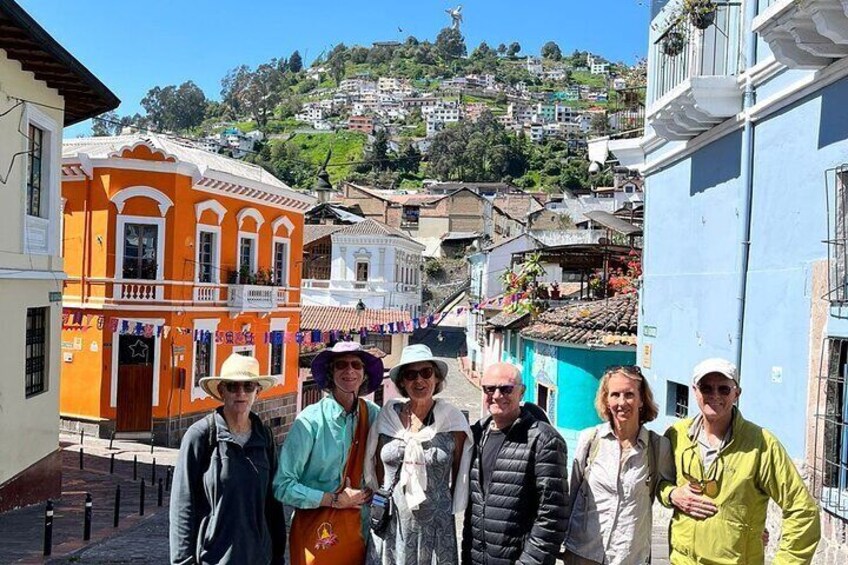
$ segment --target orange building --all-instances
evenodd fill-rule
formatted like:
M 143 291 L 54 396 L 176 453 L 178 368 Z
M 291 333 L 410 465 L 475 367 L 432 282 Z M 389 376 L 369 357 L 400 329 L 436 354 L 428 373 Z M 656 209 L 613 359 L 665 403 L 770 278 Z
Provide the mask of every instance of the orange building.
M 254 408 L 282 437 L 296 413 L 298 350 L 281 332 L 297 332 L 300 319 L 300 261 L 305 210 L 314 204 L 314 198 L 294 191 L 261 168 L 189 146 L 164 136 L 138 135 L 77 139 L 64 142 L 62 167 L 63 247 L 67 276 L 63 297 L 64 315 L 62 337 L 60 412 L 65 429 L 83 428 L 107 438 L 113 431 L 126 437 L 155 437 L 157 443 L 175 446 L 186 428 L 218 404 L 197 387 L 200 377 L 217 374 L 224 360 L 234 351 L 258 357 L 264 372 L 277 376 L 280 383 L 261 394 Z

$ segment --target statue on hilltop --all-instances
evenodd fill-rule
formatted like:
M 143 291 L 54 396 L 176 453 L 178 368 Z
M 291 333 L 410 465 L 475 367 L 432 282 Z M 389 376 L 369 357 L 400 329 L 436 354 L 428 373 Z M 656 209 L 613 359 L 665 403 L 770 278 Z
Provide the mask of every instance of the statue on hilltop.
M 463 19 L 462 12 L 462 5 L 460 5 L 455 8 L 451 9 L 446 9 L 445 12 L 451 17 L 452 23 L 451 28 L 454 29 L 459 30 L 461 24 Z

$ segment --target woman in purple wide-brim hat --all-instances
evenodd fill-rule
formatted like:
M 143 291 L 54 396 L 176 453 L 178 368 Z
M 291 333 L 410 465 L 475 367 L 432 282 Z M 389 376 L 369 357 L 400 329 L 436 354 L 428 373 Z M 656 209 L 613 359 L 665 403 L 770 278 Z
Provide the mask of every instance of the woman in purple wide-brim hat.
M 370 539 L 367 508 L 371 495 L 363 480 L 365 448 L 369 430 L 379 411 L 378 405 L 361 398 L 381 386 L 384 371 L 382 361 L 353 342 L 340 342 L 316 356 L 312 364 L 312 376 L 320 388 L 327 392 L 323 399 L 303 410 L 296 418 L 282 448 L 279 465 L 273 484 L 275 497 L 296 509 L 292 523 L 289 544 L 291 565 L 349 563 L 353 565 L 364 564 Z

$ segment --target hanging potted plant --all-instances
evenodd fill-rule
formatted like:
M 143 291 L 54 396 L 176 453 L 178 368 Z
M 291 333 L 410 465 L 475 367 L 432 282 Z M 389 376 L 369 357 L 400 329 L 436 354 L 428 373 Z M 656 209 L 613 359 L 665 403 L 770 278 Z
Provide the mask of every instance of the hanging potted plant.
M 714 0 L 683 0 L 683 11 L 687 14 L 692 25 L 697 29 L 704 30 L 710 27 L 715 21 L 717 6 Z
M 664 54 L 670 56 L 678 56 L 684 49 L 686 47 L 687 39 L 684 31 L 678 27 L 675 27 L 668 31 L 662 41 L 661 47 Z

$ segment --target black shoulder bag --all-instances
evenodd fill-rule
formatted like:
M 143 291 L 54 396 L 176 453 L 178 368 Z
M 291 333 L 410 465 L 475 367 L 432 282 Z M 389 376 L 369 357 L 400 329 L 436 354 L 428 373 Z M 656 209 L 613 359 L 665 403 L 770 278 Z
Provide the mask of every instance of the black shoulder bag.
M 370 512 L 371 528 L 375 535 L 382 537 L 386 530 L 390 521 L 390 517 L 394 512 L 394 504 L 392 498 L 394 489 L 398 482 L 402 468 L 402 462 L 398 467 L 391 485 L 388 489 L 377 489 L 373 493 L 370 505 Z

